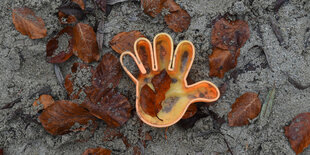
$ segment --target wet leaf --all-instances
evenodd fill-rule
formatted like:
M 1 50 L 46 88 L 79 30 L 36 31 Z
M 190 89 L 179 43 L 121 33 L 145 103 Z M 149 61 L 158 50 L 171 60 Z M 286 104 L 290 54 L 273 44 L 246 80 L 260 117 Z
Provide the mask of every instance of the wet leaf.
M 44 95 L 40 95 L 39 99 L 35 100 L 35 103 L 34 101 L 33 106 L 39 106 L 41 104 L 43 105 L 43 109 L 45 109 L 52 105 L 55 101 L 54 101 L 53 97 L 49 95 L 43 94 Z
M 122 32 L 114 36 L 110 42 L 111 43 L 109 43 L 113 50 L 120 54 L 121 54 L 126 51 L 130 51 L 130 52 L 134 53 L 134 44 L 137 39 L 144 36 L 141 32 L 137 31 L 132 31 L 128 32 Z
M 0 149 L 0 155 L 3 155 L 3 149 Z
M 261 102 L 258 97 L 258 94 L 252 92 L 248 92 L 237 98 L 234 104 L 232 104 L 232 109 L 228 114 L 229 127 L 230 126 L 241 126 L 249 124 L 249 120 L 253 119 L 258 116 L 261 110 Z
M 111 89 L 115 88 L 118 84 L 122 75 L 121 66 L 119 60 L 113 55 L 109 53 L 103 55 L 102 60 L 97 67 L 94 73 L 92 78 L 92 82 L 93 86 L 94 86 L 101 89 Z
M 157 114 L 162 108 L 161 103 L 164 99 L 165 101 L 165 93 L 169 90 L 170 86 L 170 84 L 172 81 L 170 77 L 165 70 L 162 70 L 159 74 L 155 75 L 152 80 L 153 88 L 154 86 L 155 91 L 154 91 L 146 84 L 142 87 L 141 91 L 140 102 L 142 110 L 149 115 L 153 117 L 157 116 Z
M 130 112 L 131 112 L 132 108 L 130 103 L 129 102 L 126 97 L 118 93 L 114 90 L 112 90 L 103 95 L 100 99 L 100 100 L 95 103 L 94 103 L 89 100 L 83 103 L 82 106 L 88 109 L 90 113 L 98 118 L 103 120 L 111 127 L 118 127 L 124 124 L 131 116 Z M 97 94 L 100 92 L 96 91 L 95 91 L 93 95 L 97 93 Z M 102 94 L 98 95 L 99 97 Z
M 218 48 L 214 48 L 212 53 L 209 57 L 209 65 L 210 69 L 209 76 L 217 76 L 215 77 L 223 78 L 225 73 L 232 69 L 236 67 L 237 63 L 237 58 L 238 58 L 240 54 L 240 50 L 236 51 L 238 52 L 233 53 L 227 50 L 223 50 Z
M 154 17 L 162 11 L 163 7 L 163 4 L 168 0 L 141 0 L 141 5 L 143 9 L 144 13 L 145 13 L 151 16 L 152 17 Z
M 90 123 L 95 121 L 95 117 L 94 117 L 85 109 L 78 104 L 74 103 L 70 101 L 60 100 L 62 101 L 57 101 L 53 104 L 45 109 L 41 114 L 40 113 L 39 119 L 46 131 L 54 135 L 60 135 L 68 133 L 72 131 L 81 130 L 83 130 L 83 127 L 78 129 L 73 128 L 75 124 L 76 125 L 79 125 L 86 126 Z
M 190 105 L 185 113 L 182 118 L 182 119 L 186 119 L 191 117 L 195 115 L 197 111 L 197 108 L 196 103 L 195 105 L 194 103 Z
M 73 30 L 71 26 L 68 26 L 61 30 L 55 37 L 48 41 L 47 45 L 46 46 L 46 52 L 47 62 L 52 63 L 62 63 L 69 59 L 73 54 L 72 46 L 72 42 Z
M 98 46 L 96 39 L 96 35 L 92 27 L 86 24 L 82 23 L 78 23 L 78 24 L 74 26 L 73 31 L 73 50 L 74 54 L 80 58 L 82 60 L 87 63 L 94 62 L 92 61 L 97 61 L 101 58 L 100 57 Z
M 25 7 L 26 8 L 15 8 L 12 13 L 13 23 L 17 31 L 24 35 L 28 35 L 31 39 L 35 39 L 44 38 L 47 34 L 47 30 L 45 27 L 45 25 L 43 19 L 40 17 L 36 16 L 34 12 L 30 9 Z
M 90 148 L 84 151 L 83 155 L 109 155 L 113 152 L 111 150 L 99 147 L 95 148 Z
M 165 15 L 164 19 L 170 29 L 171 29 L 175 32 L 183 32 L 183 31 L 188 29 L 189 26 L 191 21 L 191 17 L 187 12 L 187 11 L 181 8 L 178 4 L 173 1 L 175 0 L 167 0 L 164 5 L 165 5 L 165 9 L 166 7 L 169 11 L 169 14 Z
M 70 1 L 71 2 L 62 5 L 58 8 L 59 12 L 61 12 L 64 17 L 70 17 L 70 15 L 72 19 L 72 16 L 76 18 L 76 19 L 80 21 L 84 19 L 85 18 L 85 14 L 81 7 L 78 3 Z M 68 24 L 71 24 L 67 21 L 62 21 L 65 19 L 61 19 L 60 22 L 68 22 Z
M 248 39 L 250 35 L 249 29 L 248 25 L 246 21 L 239 20 L 233 21 L 226 20 L 225 18 L 221 18 L 220 20 L 216 21 L 216 22 L 212 30 L 211 38 L 211 42 L 213 46 L 221 49 L 233 51 L 236 51 L 242 47 Z
M 100 9 L 104 12 L 106 12 L 107 8 L 107 0 L 95 0 L 95 1 Z
M 297 154 L 301 153 L 306 148 L 310 145 L 310 114 L 309 112 L 307 113 L 303 113 L 299 114 L 294 118 L 289 126 L 286 126 L 284 127 L 285 131 L 285 136 L 288 138 L 292 148 L 295 152 Z

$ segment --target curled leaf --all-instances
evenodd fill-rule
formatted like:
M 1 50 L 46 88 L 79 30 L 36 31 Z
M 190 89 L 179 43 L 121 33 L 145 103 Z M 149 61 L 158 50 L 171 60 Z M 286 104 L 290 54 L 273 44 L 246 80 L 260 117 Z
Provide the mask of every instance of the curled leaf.
M 39 106 L 41 104 L 43 105 L 43 109 L 45 109 L 52 105 L 55 101 L 54 101 L 53 97 L 49 95 L 43 94 L 44 95 L 40 95 L 39 99 L 35 100 L 35 103 L 34 101 L 33 106 Z
M 60 100 L 62 101 L 57 101 L 53 104 L 45 109 L 41 114 L 40 113 L 39 119 L 46 131 L 54 135 L 60 135 L 68 133 L 72 131 L 81 130 L 83 130 L 83 127 L 77 129 L 73 126 L 77 126 L 79 127 L 80 125 L 85 126 L 89 125 L 89 123 L 94 122 L 95 118 L 85 109 L 79 105 L 70 101 Z
M 28 35 L 31 39 L 35 39 L 44 38 L 47 34 L 47 30 L 45 27 L 45 25 L 43 19 L 35 15 L 35 14 L 31 9 L 24 7 L 26 8 L 15 8 L 12 13 L 13 23 L 17 31 L 24 35 Z
M 285 136 L 288 138 L 292 148 L 295 152 L 297 154 L 301 153 L 302 151 L 310 145 L 310 114 L 309 112 L 307 113 L 303 113 L 299 114 L 294 118 L 289 126 L 286 126 L 284 127 L 285 131 Z
M 124 124 L 131 116 L 130 112 L 132 108 L 129 102 L 126 97 L 118 93 L 113 90 L 112 90 L 103 95 L 98 102 L 94 103 L 90 101 L 89 100 L 83 103 L 82 106 L 89 110 L 90 113 L 98 118 L 103 120 L 111 127 L 118 127 Z M 94 94 L 98 94 L 98 91 L 97 91 L 92 95 L 96 96 Z
M 143 9 L 144 13 L 145 13 L 151 16 L 151 17 L 155 17 L 156 15 L 160 13 L 163 8 L 163 4 L 168 0 L 141 0 L 141 5 Z
M 184 115 L 183 115 L 182 119 L 186 119 L 194 116 L 197 112 L 197 108 L 196 104 L 191 104 L 188 108 Z
M 161 102 L 164 100 L 165 100 L 165 95 L 167 91 L 168 91 L 170 87 L 170 82 L 171 84 L 172 80 L 165 70 L 162 70 L 159 74 L 155 75 L 152 80 L 152 84 L 155 90 L 154 92 L 146 83 L 142 88 L 141 91 L 140 102 L 142 110 L 149 115 L 153 117 L 157 116 L 157 114 L 162 108 Z
M 69 59 L 73 54 L 72 46 L 72 42 L 73 30 L 71 26 L 68 26 L 61 30 L 55 37 L 48 41 L 47 45 L 46 46 L 46 53 L 47 61 L 50 63 L 62 63 Z
M 96 35 L 92 27 L 86 24 L 82 23 L 78 23 L 78 24 L 74 26 L 73 31 L 73 50 L 74 54 L 80 58 L 82 60 L 87 63 L 94 62 L 92 61 L 97 61 L 101 58 L 100 57 L 98 46 L 96 39 Z
M 249 124 L 249 119 L 253 119 L 256 117 L 257 117 L 261 110 L 261 102 L 258 97 L 258 94 L 252 92 L 248 92 L 237 98 L 235 102 L 232 106 L 232 110 L 228 113 L 228 116 L 229 126 L 241 126 Z
M 165 15 L 165 21 L 170 29 L 171 29 L 175 32 L 181 32 L 188 29 L 189 26 L 191 21 L 191 16 L 188 14 L 186 10 L 182 9 L 174 0 L 167 0 L 164 5 L 169 11 L 169 14 Z
M 112 151 L 111 150 L 99 147 L 95 148 L 90 148 L 84 151 L 83 155 L 110 155 Z
M 80 5 L 81 3 L 76 1 L 80 1 L 79 0 L 75 0 L 75 2 L 71 1 L 60 6 L 58 9 L 59 10 L 58 15 L 59 19 L 62 24 L 71 24 L 77 22 L 75 21 L 80 21 L 84 19 L 85 18 L 85 14 L 83 10 Z
M 131 31 L 129 32 L 122 32 L 114 36 L 110 42 L 109 43 L 113 50 L 120 54 L 121 54 L 126 51 L 134 52 L 134 44 L 137 39 L 144 36 L 141 32 L 137 31 Z
M 210 69 L 209 76 L 216 76 L 220 78 L 223 78 L 225 73 L 230 70 L 236 67 L 237 63 L 237 58 L 238 58 L 240 54 L 240 50 L 236 51 L 238 52 L 233 53 L 227 50 L 223 50 L 218 48 L 214 48 L 212 53 L 209 57 L 209 65 Z
M 215 47 L 226 50 L 235 51 L 243 46 L 248 39 L 250 35 L 249 28 L 247 22 L 241 20 L 231 21 L 224 19 L 226 18 L 222 18 L 216 22 L 213 29 L 212 28 L 211 40 L 211 44 Z

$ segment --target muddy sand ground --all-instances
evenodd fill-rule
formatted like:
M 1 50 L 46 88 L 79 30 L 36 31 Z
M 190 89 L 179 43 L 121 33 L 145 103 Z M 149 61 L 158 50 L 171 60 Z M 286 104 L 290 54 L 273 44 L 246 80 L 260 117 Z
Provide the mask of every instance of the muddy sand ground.
M 177 125 L 168 128 L 167 139 L 165 139 L 164 130 L 142 125 L 142 132 L 149 132 L 153 139 L 147 142 L 146 148 L 142 147 L 138 129 L 140 128 L 139 119 L 135 113 L 131 119 L 120 129 L 131 145 L 141 147 L 144 154 L 230 154 L 222 136 L 224 136 L 234 154 L 294 154 L 284 133 L 283 127 L 288 124 L 297 114 L 304 112 L 310 112 L 310 88 L 303 89 L 287 79 L 291 78 L 304 87 L 310 86 L 310 0 L 288 0 L 276 13 L 273 9 L 276 0 L 175 0 L 192 16 L 190 28 L 182 33 L 175 33 L 167 27 L 162 16 L 152 18 L 143 13 L 138 2 L 125 2 L 114 5 L 110 15 L 105 19 L 104 32 L 104 48 L 101 53 L 113 53 L 118 56 L 109 46 L 109 42 L 116 33 L 125 31 L 138 30 L 151 39 L 158 33 L 163 32 L 169 33 L 176 44 L 184 39 L 192 41 L 196 49 L 196 58 L 189 75 L 194 81 L 209 80 L 219 86 L 225 82 L 229 85 L 226 92 L 217 103 L 208 108 L 226 119 L 236 98 L 248 91 L 259 93 L 259 97 L 263 102 L 268 92 L 275 83 L 276 89 L 276 94 L 272 113 L 267 124 L 260 129 L 256 120 L 249 125 L 240 127 L 229 127 L 227 123 L 222 124 L 220 130 L 224 135 L 215 133 L 207 134 L 215 129 L 211 117 L 205 117 L 196 122 L 194 127 L 186 130 Z M 21 97 L 21 102 L 8 109 L 0 110 L 0 148 L 4 149 L 4 154 L 81 154 L 85 149 L 98 146 L 110 149 L 116 154 L 133 154 L 133 147 L 127 148 L 120 137 L 110 141 L 102 141 L 106 125 L 102 120 L 94 134 L 89 130 L 82 132 L 75 132 L 60 136 L 53 136 L 46 132 L 37 120 L 38 112 L 31 106 L 36 97 L 27 98 L 29 95 L 46 86 L 50 86 L 53 96 L 58 99 L 66 98 L 66 92 L 57 82 L 52 64 L 46 62 L 45 51 L 47 41 L 57 32 L 62 29 L 55 14 L 62 1 L 58 0 L 1 0 L 0 13 L 0 106 Z M 210 36 L 214 19 L 227 13 L 231 14 L 233 18 L 246 20 L 250 28 L 250 38 L 242 48 L 237 67 L 233 70 L 225 74 L 223 79 L 208 77 L 209 71 L 208 56 L 211 52 Z M 11 8 L 26 6 L 30 8 L 45 21 L 48 34 L 44 39 L 32 40 L 16 31 L 12 22 Z M 131 105 L 135 103 L 135 88 L 133 83 L 124 72 L 118 89 L 129 98 Z M 282 32 L 283 40 L 281 44 L 272 29 L 270 19 L 276 22 Z M 76 58 L 72 58 L 68 61 L 60 65 L 63 75 L 67 74 L 73 62 L 80 61 Z M 83 22 L 93 24 L 95 20 L 94 16 L 89 16 Z M 97 18 L 103 18 L 103 12 L 97 11 Z M 306 148 L 302 154 L 310 154 L 310 148 Z M 238 70 L 238 77 L 233 76 L 232 72 Z M 85 142 L 76 142 L 80 139 L 89 139 Z

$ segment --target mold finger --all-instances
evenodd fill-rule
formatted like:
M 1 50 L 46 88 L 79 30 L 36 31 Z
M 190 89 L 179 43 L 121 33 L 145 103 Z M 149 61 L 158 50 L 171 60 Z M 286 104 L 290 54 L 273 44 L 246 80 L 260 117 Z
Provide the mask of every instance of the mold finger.
M 138 58 L 142 63 L 145 69 L 147 74 L 151 72 L 153 68 L 153 63 L 154 65 L 152 58 L 153 60 L 153 54 L 151 44 L 146 38 L 139 38 L 135 43 L 135 51 Z
M 188 41 L 183 41 L 179 43 L 175 51 L 172 65 L 172 69 L 174 74 L 178 74 L 176 75 L 181 78 L 186 78 L 189 71 L 191 67 L 194 57 L 195 53 L 195 49 L 192 43 Z
M 154 39 L 153 44 L 155 54 L 155 64 L 156 70 L 160 71 L 164 69 L 168 72 L 171 67 L 171 63 L 173 52 L 173 42 L 170 36 L 171 35 L 169 35 L 165 33 L 161 33 L 157 35 L 156 35 Z

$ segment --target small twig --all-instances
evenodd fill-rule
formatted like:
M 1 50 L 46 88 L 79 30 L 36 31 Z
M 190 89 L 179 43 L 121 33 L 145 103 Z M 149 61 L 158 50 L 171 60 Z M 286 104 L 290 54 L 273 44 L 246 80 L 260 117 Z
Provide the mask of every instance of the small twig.
M 55 74 L 59 84 L 60 84 L 63 89 L 64 87 L 64 78 L 58 65 L 56 64 L 54 64 L 54 68 Z
M 52 91 L 50 87 L 51 86 L 46 86 L 42 88 L 38 91 L 28 96 L 28 99 L 30 99 L 38 95 L 46 94 L 50 94 Z M 23 97 L 20 97 L 16 99 L 11 102 L 5 104 L 1 109 L 1 110 L 5 109 L 12 108 L 16 103 L 21 102 L 22 98 Z
M 113 5 L 117 3 L 128 1 L 141 1 L 139 0 L 107 0 L 106 4 L 109 5 Z
M 259 126 L 262 127 L 266 125 L 267 121 L 268 120 L 271 113 L 274 99 L 275 95 L 275 84 L 272 89 L 273 90 L 270 90 L 266 98 L 262 107 L 262 109 L 259 116 Z
M 275 3 L 274 7 L 274 11 L 277 12 L 282 5 L 289 0 L 277 0 Z
M 279 27 L 276 23 L 276 21 L 271 17 L 269 17 L 270 24 L 272 29 L 280 44 L 281 45 L 283 45 L 284 41 L 281 29 Z
M 289 83 L 290 83 L 296 88 L 302 90 L 306 89 L 310 87 L 310 84 L 306 85 L 302 85 L 302 84 L 298 82 L 294 79 L 289 76 L 288 75 L 288 79 Z

